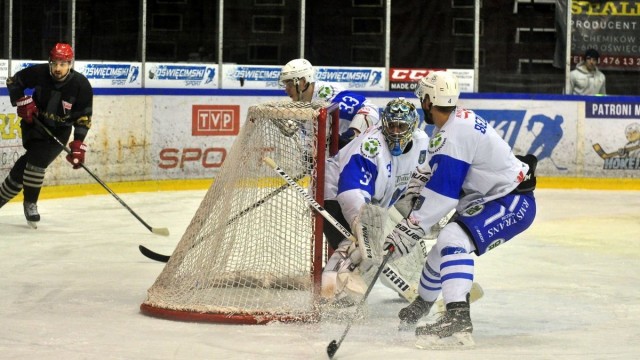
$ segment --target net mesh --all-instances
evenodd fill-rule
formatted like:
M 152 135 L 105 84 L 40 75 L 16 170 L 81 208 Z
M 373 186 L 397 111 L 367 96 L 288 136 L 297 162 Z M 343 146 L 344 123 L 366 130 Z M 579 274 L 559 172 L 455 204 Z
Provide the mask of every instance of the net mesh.
M 307 189 L 315 199 L 319 172 L 325 159 L 316 155 L 320 152 L 324 154 L 325 132 L 318 130 L 327 127 L 322 110 L 327 103 L 304 103 L 287 101 L 261 104 L 250 107 L 246 121 L 232 147 L 217 177 L 209 189 L 167 264 L 150 289 L 141 309 L 147 314 L 181 318 L 181 313 L 197 314 L 195 320 L 220 321 L 234 319 L 242 323 L 259 323 L 272 320 L 310 320 L 314 319 L 314 284 L 323 264 L 318 264 L 316 215 L 301 195 L 261 160 L 266 156 L 271 158 L 299 184 Z

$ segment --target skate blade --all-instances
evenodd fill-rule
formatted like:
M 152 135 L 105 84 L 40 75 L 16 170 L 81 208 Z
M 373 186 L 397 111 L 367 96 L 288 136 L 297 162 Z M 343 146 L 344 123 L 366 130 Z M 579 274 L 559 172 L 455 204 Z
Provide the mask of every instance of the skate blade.
M 37 229 L 37 222 L 29 221 L 27 221 L 27 223 L 31 228 L 36 229 Z
M 476 345 L 471 333 L 454 333 L 451 337 L 440 338 L 435 335 L 429 335 L 417 336 L 417 340 L 415 346 L 420 349 L 430 350 L 465 349 L 471 349 Z

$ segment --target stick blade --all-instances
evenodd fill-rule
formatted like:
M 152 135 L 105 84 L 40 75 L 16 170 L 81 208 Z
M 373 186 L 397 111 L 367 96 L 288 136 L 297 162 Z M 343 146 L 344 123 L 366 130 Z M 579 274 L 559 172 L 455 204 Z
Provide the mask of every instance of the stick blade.
M 139 245 L 139 251 L 146 257 L 153 260 L 160 262 L 166 263 L 170 260 L 170 256 L 157 253 L 147 248 L 142 245 Z
M 168 228 L 151 228 L 151 232 L 154 234 L 164 236 L 169 236 L 170 233 L 169 232 Z
M 327 346 L 327 353 L 330 359 L 332 359 L 338 349 L 338 345 L 335 339 Z

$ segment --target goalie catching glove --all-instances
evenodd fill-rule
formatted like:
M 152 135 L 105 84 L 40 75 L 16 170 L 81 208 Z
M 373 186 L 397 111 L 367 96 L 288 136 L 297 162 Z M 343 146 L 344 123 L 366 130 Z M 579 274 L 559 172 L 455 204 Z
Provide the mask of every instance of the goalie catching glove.
M 415 245 L 417 241 L 426 235 L 425 231 L 417 224 L 413 224 L 411 220 L 406 218 L 399 222 L 395 227 L 391 233 L 386 238 L 383 246 L 385 253 L 392 252 L 391 259 L 397 259 L 409 253 Z
M 72 164 L 74 169 L 79 169 L 84 162 L 85 157 L 85 153 L 87 148 L 86 144 L 79 140 L 75 140 L 71 142 L 70 141 L 69 145 L 71 152 L 66 156 L 66 160 Z
M 425 187 L 427 183 L 430 179 L 432 174 L 431 170 L 428 164 L 424 164 L 425 169 L 421 170 L 419 166 L 412 172 L 411 177 L 407 185 L 407 189 L 396 203 L 394 206 L 401 215 L 406 218 L 412 210 L 416 200 L 420 195 L 421 190 Z

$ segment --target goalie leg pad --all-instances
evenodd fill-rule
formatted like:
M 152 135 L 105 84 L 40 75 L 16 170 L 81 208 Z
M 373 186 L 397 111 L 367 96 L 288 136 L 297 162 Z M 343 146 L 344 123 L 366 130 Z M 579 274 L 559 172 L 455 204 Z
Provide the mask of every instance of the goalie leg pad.
M 336 289 L 337 293 L 336 298 L 339 300 L 348 297 L 354 304 L 361 301 L 368 287 L 361 276 L 359 271 L 358 270 L 351 272 L 339 272 L 337 275 L 337 285 Z
M 361 276 L 357 268 L 358 264 L 361 260 L 360 252 L 356 249 L 356 244 L 346 238 L 341 242 L 328 261 L 322 275 L 322 288 L 321 293 L 322 297 L 328 300 L 340 300 L 349 297 L 355 302 L 365 293 L 367 286 Z
M 409 302 L 414 301 L 418 295 L 418 288 L 417 283 L 412 283 L 409 279 L 405 278 L 401 272 L 397 268 L 392 265 L 387 265 L 383 270 L 380 279 L 382 284 L 391 289 L 395 291 L 401 296 Z

